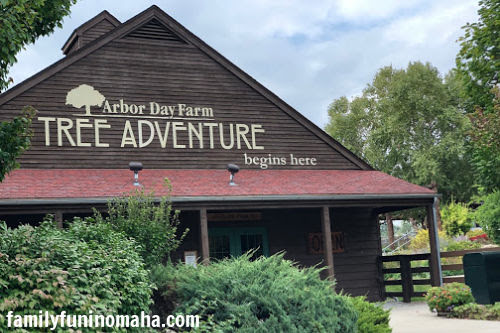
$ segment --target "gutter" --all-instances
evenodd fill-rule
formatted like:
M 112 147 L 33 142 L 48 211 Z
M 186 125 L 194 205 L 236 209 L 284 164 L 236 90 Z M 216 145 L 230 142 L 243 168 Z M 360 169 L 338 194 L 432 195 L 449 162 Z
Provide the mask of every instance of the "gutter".
M 371 194 L 341 195 L 270 195 L 248 196 L 181 196 L 171 197 L 170 200 L 173 203 L 189 203 L 212 202 L 249 202 L 254 201 L 258 202 L 271 201 L 279 201 L 283 202 L 290 201 L 326 201 L 349 200 L 387 200 L 410 199 L 433 199 L 442 196 L 433 192 L 428 194 L 381 194 L 383 195 Z M 0 200 L 0 207 L 5 206 L 20 205 L 18 206 L 65 204 L 105 204 L 113 198 L 109 197 L 100 197 L 98 198 L 62 198 L 40 199 L 8 199 Z

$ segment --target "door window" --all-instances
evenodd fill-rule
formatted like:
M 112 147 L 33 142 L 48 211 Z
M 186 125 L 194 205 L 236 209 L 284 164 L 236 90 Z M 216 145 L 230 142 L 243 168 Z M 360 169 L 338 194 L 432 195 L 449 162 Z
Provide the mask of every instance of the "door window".
M 234 257 L 239 256 L 251 250 L 256 250 L 252 257 L 254 259 L 263 255 L 268 257 L 269 253 L 266 229 L 261 227 L 253 228 L 227 228 L 209 228 L 209 235 L 210 257 L 216 259 L 222 259 L 232 256 Z

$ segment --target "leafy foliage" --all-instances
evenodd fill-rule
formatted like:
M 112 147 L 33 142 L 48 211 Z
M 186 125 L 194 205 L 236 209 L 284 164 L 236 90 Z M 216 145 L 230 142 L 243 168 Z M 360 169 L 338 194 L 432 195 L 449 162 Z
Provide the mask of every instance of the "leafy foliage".
M 8 173 L 19 166 L 16 160 L 30 145 L 30 139 L 32 135 L 32 132 L 30 128 L 35 111 L 32 107 L 25 107 L 23 110 L 23 115 L 15 118 L 11 121 L 4 121 L 0 122 L 0 183 Z
M 141 258 L 137 252 L 135 242 L 112 230 L 109 225 L 89 223 L 76 218 L 66 230 L 56 228 L 53 221 L 45 221 L 38 227 L 25 225 L 15 229 L 8 229 L 4 223 L 0 225 L 0 327 L 6 327 L 5 315 L 9 310 L 17 314 L 33 314 L 40 310 L 55 313 L 63 311 L 73 314 L 88 314 L 89 310 L 96 314 L 137 314 L 143 311 L 147 312 L 150 304 L 151 288 L 147 271 Z
M 426 297 L 426 301 L 431 311 L 435 309 L 439 312 L 450 312 L 454 307 L 459 306 L 464 304 L 473 303 L 474 301 L 470 287 L 462 283 L 452 282 L 454 283 L 446 284 L 442 287 L 433 287 L 428 290 Z
M 363 92 L 362 96 L 353 98 L 350 102 L 345 96 L 333 101 L 328 110 L 330 120 L 326 127 L 326 131 L 348 148 L 366 160 L 377 169 L 408 181 L 422 185 L 437 184 L 439 192 L 443 193 L 445 202 L 452 196 L 461 201 L 468 200 L 473 193 L 473 179 L 471 171 L 469 152 L 467 148 L 466 136 L 470 123 L 458 107 L 459 94 L 455 75 L 449 74 L 444 81 L 436 69 L 429 64 L 415 62 L 409 64 L 406 69 L 395 69 L 389 66 L 379 70 L 373 80 Z
M 420 229 L 412 240 L 411 240 L 409 248 L 412 250 L 425 250 L 429 248 L 430 246 L 429 231 L 426 229 Z M 438 233 L 440 241 L 440 245 L 442 245 L 448 241 L 448 240 L 444 231 L 439 231 Z
M 483 204 L 476 209 L 474 216 L 477 222 L 487 234 L 490 239 L 497 244 L 500 244 L 500 190 L 496 191 L 483 197 Z
M 441 210 L 441 217 L 442 223 L 447 235 L 451 237 L 465 234 L 472 228 L 472 223 L 468 207 L 462 203 L 458 203 L 451 201 L 450 203 L 444 206 Z
M 483 305 L 475 303 L 470 303 L 454 307 L 448 316 L 454 318 L 470 319 L 483 320 L 493 320 L 500 321 L 500 303 L 498 302 L 492 305 Z
M 481 229 L 475 229 L 467 232 L 466 235 L 469 239 L 472 237 L 480 236 L 485 234 L 485 231 Z
M 481 248 L 481 244 L 477 242 L 471 241 L 451 241 L 450 243 L 449 241 L 445 248 L 445 251 L 457 251 L 475 249 Z
M 170 252 L 177 248 L 188 231 L 187 229 L 178 239 L 177 230 L 180 222 L 178 218 L 180 212 L 172 209 L 171 203 L 167 197 L 163 197 L 157 200 L 152 193 L 147 194 L 142 190 L 136 190 L 128 196 L 116 198 L 112 199 L 108 204 L 107 212 L 108 216 L 104 217 L 96 210 L 93 219 L 98 223 L 103 223 L 110 224 L 114 230 L 121 232 L 133 239 L 141 246 L 138 250 L 147 265 L 150 266 L 161 263 L 168 258 Z
M 69 14 L 71 5 L 77 2 L 75 0 L 4 0 L 0 2 L 0 28 L 0 91 L 4 90 L 12 79 L 7 77 L 9 67 L 16 62 L 16 54 L 27 45 L 34 42 L 37 38 L 51 33 L 57 27 L 61 27 L 63 17 Z
M 357 316 L 355 309 L 345 296 L 334 294 L 332 282 L 319 277 L 321 269 L 315 268 L 299 268 L 293 263 L 284 259 L 282 253 L 267 258 L 262 257 L 250 262 L 253 253 L 248 253 L 240 257 L 224 260 L 205 265 L 200 265 L 196 268 L 184 265 L 178 265 L 164 285 L 171 285 L 179 305 L 175 312 L 200 315 L 200 331 L 235 332 L 355 332 Z M 173 296 L 165 294 L 166 299 Z
M 473 111 L 475 106 L 479 106 L 488 113 L 492 112 L 493 106 L 492 102 L 494 97 L 491 90 L 495 83 L 495 76 L 497 76 L 497 81 L 500 70 L 500 2 L 497 0 L 479 0 L 479 21 L 474 23 L 469 23 L 464 26 L 465 32 L 464 36 L 459 39 L 461 48 L 456 58 L 457 72 L 464 83 L 465 93 L 468 103 L 467 108 L 469 112 Z
M 393 332 L 389 325 L 390 310 L 385 310 L 378 304 L 371 303 L 366 301 L 364 297 L 360 296 L 360 297 L 349 298 L 351 302 L 354 306 L 359 316 L 356 324 L 358 333 L 388 333 Z
M 498 135 L 500 132 L 500 89 L 496 87 L 492 90 L 496 93 L 493 105 L 493 112 L 487 113 L 483 111 L 480 107 L 476 107 L 474 113 L 468 114 L 472 127 L 469 133 L 473 149 L 472 158 L 472 162 L 475 169 L 477 171 L 476 176 L 477 182 L 482 188 L 483 192 L 488 193 L 499 189 L 500 183 L 500 135 Z

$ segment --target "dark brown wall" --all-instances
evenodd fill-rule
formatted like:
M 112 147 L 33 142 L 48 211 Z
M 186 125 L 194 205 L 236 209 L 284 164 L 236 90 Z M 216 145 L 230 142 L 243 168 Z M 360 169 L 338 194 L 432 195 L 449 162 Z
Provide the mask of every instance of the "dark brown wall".
M 317 166 L 273 166 L 269 168 L 306 169 L 360 169 L 314 134 L 194 46 L 180 42 L 151 40 L 136 38 L 125 38 L 112 42 L 66 68 L 15 98 L 0 106 L 0 120 L 10 119 L 19 114 L 24 105 L 33 105 L 38 111 L 37 117 L 51 117 L 84 118 L 84 109 L 65 104 L 67 92 L 81 84 L 91 85 L 105 96 L 113 104 L 124 98 L 125 103 L 147 104 L 152 101 L 162 104 L 184 103 L 188 105 L 212 107 L 214 112 L 214 122 L 230 123 L 261 124 L 266 132 L 257 136 L 259 145 L 265 146 L 265 150 L 235 149 L 228 150 L 220 149 L 198 148 L 196 139 L 194 149 L 172 149 L 171 136 L 166 148 L 161 148 L 158 138 L 146 148 L 120 147 L 125 119 L 131 119 L 137 137 L 136 118 L 107 118 L 112 129 L 101 131 L 101 141 L 109 143 L 110 148 L 82 147 L 71 147 L 63 134 L 63 146 L 57 146 L 55 124 L 51 123 L 51 146 L 45 146 L 44 123 L 36 119 L 33 123 L 34 135 L 31 149 L 23 155 L 20 161 L 23 168 L 125 168 L 131 160 L 141 161 L 146 168 L 222 168 L 228 163 L 236 163 L 245 168 L 260 168 L 254 165 L 245 165 L 243 154 L 262 157 L 273 156 L 289 158 L 289 154 L 299 157 L 317 158 Z M 94 130 L 82 129 L 83 142 L 94 142 Z M 102 114 L 102 108 L 92 106 L 92 114 Z M 187 145 L 187 135 L 182 134 L 179 143 Z M 208 136 L 205 130 L 204 140 L 207 147 Z M 75 128 L 71 132 L 75 140 Z M 96 36 L 100 33 L 96 27 Z
M 377 262 L 377 258 L 381 253 L 379 231 L 377 222 L 370 209 L 331 209 L 332 231 L 340 231 L 344 233 L 345 247 L 345 253 L 334 254 L 334 267 L 337 289 L 355 296 L 366 295 L 368 299 L 373 301 L 381 300 L 381 287 Z M 321 232 L 320 215 L 319 209 L 291 209 L 287 210 L 262 210 L 262 221 L 256 222 L 209 222 L 209 228 L 214 227 L 245 226 L 266 227 L 268 235 L 270 254 L 285 250 L 287 258 L 305 266 L 313 266 L 323 261 L 323 255 L 312 255 L 307 252 L 307 237 L 309 232 Z M 176 255 L 177 259 L 182 257 L 183 250 L 197 250 L 200 254 L 198 229 L 199 223 L 198 212 L 192 212 L 183 216 L 183 225 L 189 227 L 193 233 L 186 239 Z
M 114 25 L 108 21 L 109 20 L 104 19 L 90 28 L 85 31 L 84 32 L 80 38 L 80 47 L 82 47 L 92 41 L 100 37 L 106 33 L 114 29 L 116 25 Z

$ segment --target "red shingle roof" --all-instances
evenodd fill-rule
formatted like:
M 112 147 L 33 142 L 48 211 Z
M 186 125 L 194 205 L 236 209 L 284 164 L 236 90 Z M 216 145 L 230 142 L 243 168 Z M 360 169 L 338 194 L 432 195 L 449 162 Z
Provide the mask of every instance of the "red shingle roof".
M 157 196 L 169 193 L 164 183 L 165 178 L 169 179 L 173 188 L 172 197 L 229 196 L 308 195 L 379 195 L 422 194 L 432 195 L 434 192 L 427 188 L 415 185 L 378 171 L 350 170 L 241 170 L 235 177 L 236 186 L 229 186 L 229 172 L 225 170 L 158 170 L 148 169 L 139 172 L 139 181 L 146 191 L 153 191 Z M 134 189 L 132 171 L 125 169 L 20 169 L 12 172 L 0 185 L 0 199 L 104 198 L 123 195 Z

